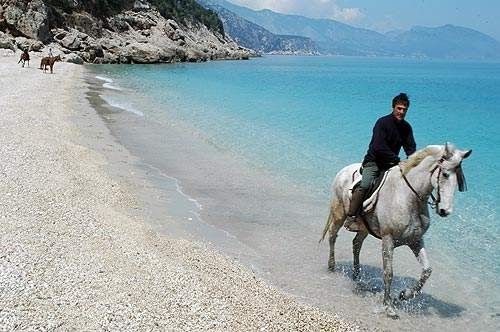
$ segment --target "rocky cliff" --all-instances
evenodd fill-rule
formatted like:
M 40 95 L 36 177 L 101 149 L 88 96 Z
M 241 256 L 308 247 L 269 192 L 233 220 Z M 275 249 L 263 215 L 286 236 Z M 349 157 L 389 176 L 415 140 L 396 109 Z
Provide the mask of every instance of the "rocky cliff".
M 183 19 L 168 16 L 168 8 L 157 8 L 147 1 L 114 1 L 112 7 L 110 1 L 105 13 L 96 6 L 103 4 L 103 0 L 86 1 L 44 0 L 0 0 L 0 48 L 7 48 L 12 50 L 29 48 L 31 51 L 47 53 L 50 47 L 53 54 L 62 54 L 67 61 L 78 63 L 88 62 L 93 63 L 154 63 L 163 62 L 202 61 L 220 59 L 245 59 L 251 56 L 251 52 L 237 44 L 217 28 L 209 28 L 200 20 L 193 16 Z

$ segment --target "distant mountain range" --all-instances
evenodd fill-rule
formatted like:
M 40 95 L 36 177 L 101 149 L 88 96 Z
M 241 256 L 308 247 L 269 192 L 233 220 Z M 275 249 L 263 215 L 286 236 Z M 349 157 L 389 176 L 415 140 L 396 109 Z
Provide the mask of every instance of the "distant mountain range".
M 225 0 L 197 0 L 200 4 L 217 12 L 223 22 L 226 33 L 243 46 L 265 53 L 325 54 L 340 55 L 373 56 L 393 56 L 416 57 L 469 59 L 500 59 L 500 42 L 487 35 L 475 30 L 458 26 L 448 25 L 433 28 L 425 27 L 414 27 L 407 31 L 393 31 L 384 34 L 367 29 L 357 28 L 331 19 L 314 19 L 296 15 L 280 14 L 267 9 L 257 11 L 231 3 Z
M 275 53 L 280 54 L 306 54 L 311 55 L 320 54 L 315 42 L 311 39 L 307 37 L 292 35 L 285 35 L 275 34 L 264 28 L 238 15 L 213 1 L 207 0 L 197 0 L 200 4 L 216 12 L 223 23 L 224 31 L 234 40 L 239 44 L 243 46 L 254 50 L 261 53 L 271 54 Z
M 216 11 L 223 24 L 224 31 L 239 44 L 243 46 L 254 50 L 258 52 L 270 54 L 274 53 L 285 54 L 309 54 L 311 55 L 320 53 L 315 43 L 309 37 L 282 35 L 274 34 L 262 27 L 245 19 L 238 15 L 222 7 L 214 5 L 206 6 Z

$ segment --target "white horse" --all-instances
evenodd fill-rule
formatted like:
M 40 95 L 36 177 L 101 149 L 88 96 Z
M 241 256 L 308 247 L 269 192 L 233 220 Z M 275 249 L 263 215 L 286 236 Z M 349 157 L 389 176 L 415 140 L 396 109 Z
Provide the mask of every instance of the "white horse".
M 468 157 L 472 151 L 462 151 L 448 144 L 443 145 L 431 145 L 411 155 L 407 160 L 390 169 L 386 179 L 378 194 L 378 199 L 375 206 L 358 218 L 359 230 L 353 240 L 353 279 L 357 279 L 359 275 L 359 256 L 363 241 L 369 233 L 382 240 L 383 276 L 385 289 L 384 296 L 384 304 L 387 314 L 393 318 L 398 318 L 390 294 L 393 271 L 392 264 L 394 247 L 408 245 L 423 268 L 419 281 L 413 287 L 401 291 L 399 299 L 403 301 L 417 296 L 432 272 L 424 245 L 423 236 L 430 224 L 428 201 L 431 196 L 436 213 L 442 217 L 448 216 L 453 211 L 453 199 L 457 186 L 460 191 L 467 190 L 461 166 L 462 160 Z M 360 163 L 347 166 L 338 173 L 333 181 L 331 208 L 322 238 L 329 232 L 330 251 L 328 265 L 330 271 L 335 269 L 335 243 L 338 231 L 343 225 L 349 205 L 349 189 L 354 180 L 354 174 L 360 167 Z M 435 191 L 436 197 L 431 193 Z

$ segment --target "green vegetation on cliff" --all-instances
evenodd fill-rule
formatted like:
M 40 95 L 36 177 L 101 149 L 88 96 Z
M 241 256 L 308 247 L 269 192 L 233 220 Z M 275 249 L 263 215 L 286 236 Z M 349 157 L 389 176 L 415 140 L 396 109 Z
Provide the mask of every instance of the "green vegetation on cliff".
M 201 22 L 211 30 L 219 33 L 224 34 L 223 25 L 216 13 L 201 6 L 194 0 L 150 0 L 149 3 L 158 9 L 162 16 L 169 19 L 173 19 L 179 23 L 186 22 Z M 120 12 L 120 11 L 133 8 L 135 0 L 90 0 L 86 1 L 64 0 L 44 0 L 45 4 L 68 13 L 75 11 L 83 10 L 88 12 L 97 17 L 106 17 Z
M 223 25 L 216 13 L 203 7 L 194 0 L 151 0 L 150 3 L 157 7 L 160 12 L 164 17 L 183 20 L 199 21 L 206 25 L 210 30 L 220 32 L 218 33 L 224 34 Z

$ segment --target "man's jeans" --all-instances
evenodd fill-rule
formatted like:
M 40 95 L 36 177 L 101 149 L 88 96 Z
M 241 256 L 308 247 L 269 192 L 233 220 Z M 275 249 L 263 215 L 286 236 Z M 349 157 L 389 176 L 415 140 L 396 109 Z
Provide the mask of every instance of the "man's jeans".
M 367 190 L 376 177 L 378 177 L 380 173 L 380 171 L 376 163 L 374 162 L 368 162 L 365 164 L 363 164 L 362 177 L 362 179 L 360 185 L 360 189 L 365 190 Z

